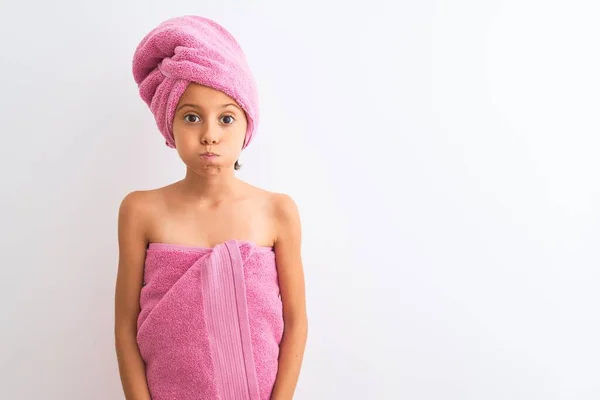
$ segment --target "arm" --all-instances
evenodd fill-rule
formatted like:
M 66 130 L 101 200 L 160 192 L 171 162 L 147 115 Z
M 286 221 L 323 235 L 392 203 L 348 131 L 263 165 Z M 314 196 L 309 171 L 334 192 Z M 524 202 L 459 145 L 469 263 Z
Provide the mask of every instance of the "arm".
M 308 326 L 305 299 L 305 287 L 303 269 L 301 257 L 301 226 L 298 211 L 295 203 L 290 197 L 283 195 L 278 195 L 275 207 L 276 211 L 277 237 L 275 244 L 275 254 L 278 271 L 278 277 L 283 306 L 284 331 L 279 353 L 278 372 L 270 400 L 291 400 L 295 391 L 301 368 L 307 337 Z
M 137 333 L 137 319 L 140 310 L 139 299 L 143 277 L 143 269 L 145 257 L 146 243 L 144 231 L 143 215 L 141 211 L 141 201 L 139 192 L 134 192 L 125 197 L 119 209 L 118 236 L 119 248 L 119 261 L 115 293 L 115 325 L 114 329 L 116 350 L 121 381 L 126 400 L 147 400 L 151 399 L 146 379 L 144 362 L 140 354 L 136 339 Z

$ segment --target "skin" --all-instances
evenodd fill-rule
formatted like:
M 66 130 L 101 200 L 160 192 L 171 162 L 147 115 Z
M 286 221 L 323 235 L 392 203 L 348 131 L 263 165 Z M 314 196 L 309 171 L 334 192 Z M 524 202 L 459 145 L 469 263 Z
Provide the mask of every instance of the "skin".
M 234 165 L 241 152 L 247 125 L 246 115 L 232 98 L 219 91 L 192 83 L 184 93 L 179 101 L 173 123 L 173 130 L 177 152 L 186 167 L 186 175 L 182 180 L 155 190 L 130 192 L 120 204 L 118 226 L 119 262 L 115 293 L 115 342 L 122 386 L 127 400 L 149 400 L 150 396 L 145 375 L 145 366 L 136 343 L 137 321 L 140 310 L 139 298 L 142 285 L 146 248 L 151 242 L 213 247 L 231 239 L 250 241 L 259 246 L 274 246 L 283 307 L 284 333 L 280 348 L 277 377 L 270 400 L 292 400 L 299 376 L 307 337 L 304 276 L 301 255 L 301 224 L 296 203 L 288 195 L 264 191 L 240 180 L 235 175 Z M 198 156 L 206 151 L 215 153 L 220 156 L 208 159 Z

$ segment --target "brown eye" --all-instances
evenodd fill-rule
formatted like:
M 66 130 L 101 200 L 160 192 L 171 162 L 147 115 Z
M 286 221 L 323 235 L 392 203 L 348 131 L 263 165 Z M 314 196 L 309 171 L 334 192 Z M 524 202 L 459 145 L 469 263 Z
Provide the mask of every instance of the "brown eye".
M 184 116 L 184 118 L 186 121 L 187 122 L 194 123 L 199 122 L 199 118 L 200 119 L 197 115 L 192 114 L 188 114 Z
M 221 119 L 222 123 L 227 124 L 231 124 L 236 120 L 232 117 L 234 116 L 223 116 Z

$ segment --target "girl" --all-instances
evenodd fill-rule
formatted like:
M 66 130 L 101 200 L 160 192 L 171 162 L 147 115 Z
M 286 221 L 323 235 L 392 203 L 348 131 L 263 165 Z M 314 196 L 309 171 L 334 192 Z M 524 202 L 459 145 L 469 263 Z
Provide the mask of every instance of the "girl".
M 225 400 L 292 400 L 300 371 L 307 335 L 304 280 L 301 256 L 301 227 L 297 208 L 290 196 L 263 191 L 235 177 L 240 153 L 252 140 L 259 118 L 257 89 L 243 52 L 236 41 L 225 29 L 214 22 L 198 16 L 184 16 L 163 22 L 142 40 L 134 54 L 133 73 L 142 98 L 150 108 L 167 145 L 175 149 L 187 168 L 183 180 L 155 190 L 131 192 L 121 202 L 118 223 L 119 262 L 115 296 L 115 339 L 120 376 L 126 400 L 218 399 Z

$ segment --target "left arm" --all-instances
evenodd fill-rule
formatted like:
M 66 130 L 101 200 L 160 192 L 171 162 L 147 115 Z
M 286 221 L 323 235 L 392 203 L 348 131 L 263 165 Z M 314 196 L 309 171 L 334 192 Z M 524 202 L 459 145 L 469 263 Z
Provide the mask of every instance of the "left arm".
M 277 227 L 277 238 L 275 242 L 275 252 L 280 290 L 283 306 L 284 332 L 280 347 L 277 376 L 270 400 L 291 400 L 295 391 L 303 359 L 307 336 L 308 327 L 305 299 L 305 288 L 303 268 L 301 257 L 301 226 L 298 210 L 294 201 L 288 195 L 277 195 L 275 206 L 275 219 Z

